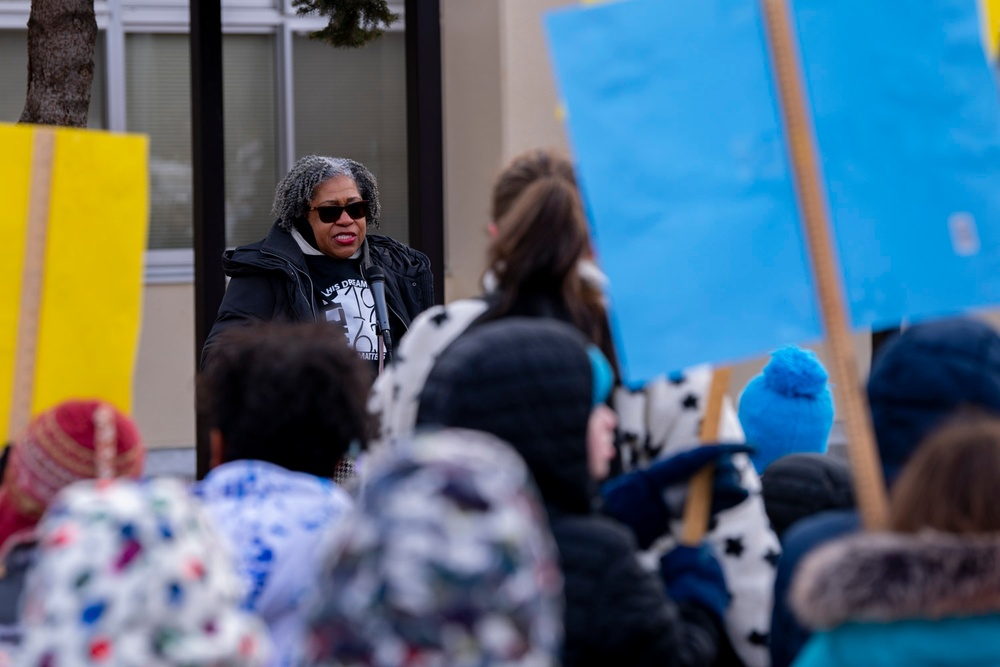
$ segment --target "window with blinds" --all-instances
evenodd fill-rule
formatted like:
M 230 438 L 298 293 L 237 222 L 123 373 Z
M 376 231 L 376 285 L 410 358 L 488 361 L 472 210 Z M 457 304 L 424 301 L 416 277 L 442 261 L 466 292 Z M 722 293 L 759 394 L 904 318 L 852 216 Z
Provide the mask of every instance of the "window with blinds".
M 151 209 L 149 249 L 190 248 L 193 240 L 189 48 L 187 34 L 128 34 L 126 38 L 126 70 L 127 122 L 129 130 L 150 134 L 150 186 Z M 277 179 L 275 52 L 275 36 L 266 34 L 228 34 L 223 36 L 224 98 L 226 178 L 226 229 L 228 246 L 259 240 L 269 228 L 272 193 Z
M 190 104 L 189 43 L 188 34 L 158 34 L 130 33 L 125 35 L 126 119 L 128 131 L 149 134 L 150 222 L 148 248 L 153 249 L 188 248 L 192 246 L 192 186 Z
M 349 157 L 365 164 L 378 179 L 382 211 L 380 232 L 406 243 L 408 238 L 408 216 L 405 63 L 404 34 L 396 32 L 386 34 L 361 49 L 335 49 L 324 43 L 308 39 L 306 35 L 297 35 L 293 42 L 295 121 L 295 158 L 310 154 Z
M 0 30 L 0 111 L 0 122 L 16 123 L 24 108 L 27 84 L 27 30 Z M 88 127 L 98 129 L 107 128 L 106 101 L 106 61 L 105 32 L 99 31 L 95 49 L 95 63 L 88 122 Z
M 383 213 L 379 232 L 406 242 L 408 238 L 405 48 L 403 32 L 389 32 L 362 49 L 337 49 L 298 33 L 293 36 L 290 69 L 278 68 L 277 24 L 272 31 L 227 32 L 223 37 L 226 182 L 226 236 L 229 247 L 252 242 L 264 237 L 273 221 L 270 211 L 275 186 L 284 174 L 286 155 L 279 146 L 290 145 L 295 158 L 310 154 L 350 157 L 365 164 L 378 178 Z M 149 250 L 190 249 L 193 241 L 190 73 L 189 37 L 180 25 L 169 23 L 178 17 L 164 10 L 140 30 L 124 29 L 124 82 L 115 81 L 114 90 L 124 90 L 124 100 L 113 100 L 115 111 L 124 107 L 124 124 L 117 119 L 115 129 L 149 135 L 150 221 Z M 22 111 L 26 86 L 26 30 L 0 28 L 0 122 L 15 122 Z M 89 127 L 108 128 L 107 42 L 103 29 L 97 43 Z M 283 125 L 279 125 L 279 90 L 292 90 L 294 115 Z M 283 6 L 281 0 L 226 0 L 230 5 L 270 7 Z M 129 7 L 167 7 L 163 0 L 128 0 Z M 291 82 L 281 80 L 283 70 L 290 72 Z
M 275 36 L 266 34 L 252 35 L 227 34 L 223 36 L 226 188 L 226 245 L 233 246 L 254 242 L 265 236 L 273 221 L 270 213 L 275 185 L 279 179 L 277 139 L 276 53 Z

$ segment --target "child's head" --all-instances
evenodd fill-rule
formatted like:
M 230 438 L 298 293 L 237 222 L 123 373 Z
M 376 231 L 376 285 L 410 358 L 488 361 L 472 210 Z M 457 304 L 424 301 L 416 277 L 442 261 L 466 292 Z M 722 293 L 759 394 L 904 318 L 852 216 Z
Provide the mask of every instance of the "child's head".
M 913 533 L 926 528 L 951 533 L 985 533 L 1000 532 L 1000 514 L 996 507 L 995 490 L 1000 480 L 1000 419 L 977 412 L 965 412 L 935 431 L 920 444 L 892 487 L 890 502 L 890 527 L 895 531 Z
M 200 378 L 202 408 L 212 430 L 213 454 L 216 463 L 253 459 L 266 461 L 291 470 L 330 478 L 353 441 L 366 445 L 368 418 L 365 407 L 370 383 L 369 370 L 341 336 L 333 336 L 327 323 L 271 323 L 228 330 Z
M 30 533 L 48 506 L 61 490 L 75 481 L 98 478 L 137 477 L 142 473 L 145 455 L 145 446 L 136 425 L 130 418 L 107 402 L 94 399 L 71 399 L 58 404 L 35 417 L 24 432 L 12 442 L 0 490 L 0 552 L 10 538 L 30 538 Z
M 738 413 L 748 443 L 755 447 L 756 453 L 751 457 L 756 468 L 761 473 L 773 461 L 787 454 L 811 452 L 824 454 L 834 417 L 833 399 L 827 381 L 828 375 L 814 353 L 792 346 L 777 350 L 761 374 L 752 379 L 741 395 Z
M 261 621 L 240 609 L 244 591 L 231 559 L 202 508 L 179 480 L 160 478 L 140 482 L 124 479 L 78 482 L 64 489 L 51 505 L 38 528 L 38 557 L 27 577 L 23 595 L 21 622 L 25 631 L 17 665 L 101 665 L 105 667 L 261 667 L 267 663 L 271 643 Z
M 333 528 L 327 548 L 327 560 L 312 603 L 306 645 L 306 665 L 503 665 L 508 667 L 555 664 L 561 641 L 561 586 L 556 552 L 531 476 L 517 453 L 496 438 L 476 431 L 444 430 L 374 452 L 365 469 L 364 490 L 353 513 Z

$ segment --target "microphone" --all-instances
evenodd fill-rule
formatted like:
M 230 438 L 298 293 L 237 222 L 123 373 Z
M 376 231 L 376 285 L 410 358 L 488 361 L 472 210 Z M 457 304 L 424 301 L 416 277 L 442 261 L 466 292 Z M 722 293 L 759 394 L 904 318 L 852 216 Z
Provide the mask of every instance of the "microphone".
M 366 275 L 367 281 L 373 297 L 375 309 L 377 334 L 382 335 L 386 348 L 389 349 L 391 340 L 387 304 L 385 296 L 385 276 L 384 271 L 379 267 L 373 266 L 367 269 Z

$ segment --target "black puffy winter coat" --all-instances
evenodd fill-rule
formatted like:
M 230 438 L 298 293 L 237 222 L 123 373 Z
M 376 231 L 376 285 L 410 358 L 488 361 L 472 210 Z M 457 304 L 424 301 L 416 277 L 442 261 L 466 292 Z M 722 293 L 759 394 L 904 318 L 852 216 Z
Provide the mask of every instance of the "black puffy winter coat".
M 311 322 L 318 318 L 311 277 L 303 253 L 290 233 L 275 223 L 266 238 L 258 242 L 227 251 L 223 258 L 223 267 L 230 280 L 215 323 L 206 340 L 201 357 L 203 368 L 219 335 L 228 328 L 256 321 L 273 321 Z M 362 273 L 372 266 L 382 267 L 386 278 L 386 295 L 392 340 L 398 342 L 412 321 L 419 313 L 433 305 L 433 280 L 427 256 L 388 237 L 368 233 L 362 245 L 361 267 Z
M 567 325 L 547 319 L 510 318 L 473 327 L 444 350 L 427 380 L 420 398 L 417 425 L 470 428 L 491 433 L 509 442 L 526 461 L 546 505 L 564 579 L 565 619 L 564 667 L 711 665 L 717 656 L 721 632 L 714 618 L 697 606 L 680 606 L 667 598 L 660 578 L 640 567 L 632 534 L 618 523 L 593 511 L 594 488 L 588 473 L 586 442 L 587 425 L 592 406 L 592 373 L 583 336 Z

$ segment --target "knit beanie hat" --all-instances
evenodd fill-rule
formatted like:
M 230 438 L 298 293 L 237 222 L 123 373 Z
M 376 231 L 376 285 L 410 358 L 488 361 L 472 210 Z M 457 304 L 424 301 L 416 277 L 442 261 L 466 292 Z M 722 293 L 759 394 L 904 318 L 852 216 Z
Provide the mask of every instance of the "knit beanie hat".
M 525 465 L 513 450 L 491 435 L 475 431 L 442 430 L 375 451 L 365 467 L 363 489 L 354 513 L 333 527 L 323 570 L 311 608 L 304 664 L 347 667 L 394 667 L 405 665 L 466 667 L 551 667 L 558 664 L 562 637 L 561 581 L 555 545 L 547 527 L 545 515 Z
M 868 383 L 868 395 L 879 452 L 886 478 L 891 482 L 921 441 L 959 407 L 971 407 L 1000 415 L 1000 337 L 991 326 L 979 320 L 968 318 L 958 318 L 915 324 L 886 344 L 875 359 Z
M 12 443 L 6 470 L 0 488 L 0 554 L 11 535 L 28 533 L 36 524 L 53 499 L 63 488 L 76 481 L 87 479 L 119 477 L 139 477 L 143 468 L 145 449 L 135 423 L 108 403 L 96 400 L 68 400 L 37 416 L 29 425 L 25 433 Z
M 756 452 L 751 458 L 757 470 L 762 472 L 770 462 L 787 454 L 802 452 L 825 453 L 834 415 L 834 407 L 831 393 L 827 383 L 828 375 L 814 353 L 792 346 L 776 350 L 762 373 L 750 381 L 740 398 L 738 416 L 745 433 L 747 442 L 755 447 Z
M 781 458 L 771 463 L 761 475 L 762 493 L 765 507 L 772 529 L 781 540 L 788 529 L 799 520 L 828 510 L 853 509 L 855 504 L 851 471 L 847 461 L 823 454 L 809 453 L 796 453 Z

